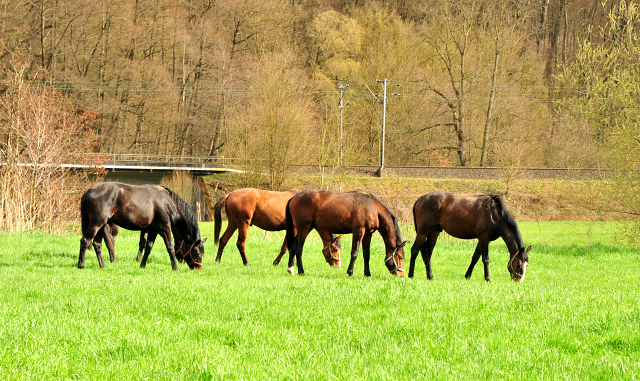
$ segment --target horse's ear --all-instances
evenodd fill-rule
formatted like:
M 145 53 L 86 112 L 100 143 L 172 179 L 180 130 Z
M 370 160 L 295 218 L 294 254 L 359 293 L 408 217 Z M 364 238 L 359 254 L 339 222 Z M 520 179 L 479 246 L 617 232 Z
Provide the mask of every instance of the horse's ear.
M 205 239 L 202 239 L 201 243 L 204 244 L 207 240 L 207 238 L 203 238 Z
M 398 249 L 398 250 L 403 248 L 407 242 L 408 241 L 405 241 L 403 242 L 399 245 L 397 249 Z
M 531 246 L 529 246 L 524 253 L 524 254 L 528 255 L 531 249 Z
M 336 237 L 332 240 L 334 241 L 337 241 L 341 239 L 342 237 L 342 235 L 340 235 Z

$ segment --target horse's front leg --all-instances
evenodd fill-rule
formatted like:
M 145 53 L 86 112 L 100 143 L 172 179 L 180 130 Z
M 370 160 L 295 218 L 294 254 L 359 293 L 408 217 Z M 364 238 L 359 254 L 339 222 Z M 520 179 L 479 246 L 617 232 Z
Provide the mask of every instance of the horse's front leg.
M 360 246 L 364 236 L 364 229 L 360 229 L 353 232 L 352 244 L 351 257 L 349 265 L 347 271 L 347 273 L 350 277 L 353 276 L 354 267 L 357 257 Z
M 364 266 L 364 275 L 368 277 L 372 276 L 371 275 L 370 270 L 370 246 L 372 235 L 372 233 L 366 233 L 363 238 L 362 241 L 363 256 Z
M 171 228 L 167 227 L 163 229 L 159 233 L 162 237 L 164 239 L 165 245 L 169 254 L 171 262 L 172 269 L 178 271 L 177 259 L 176 259 L 174 246 L 172 241 Z
M 155 240 L 157 236 L 157 232 L 153 230 L 151 230 L 146 233 L 145 245 L 144 250 L 144 255 L 141 260 L 140 267 L 141 268 L 145 268 L 147 260 L 154 244 Z M 141 241 L 143 236 L 141 233 Z
M 483 243 L 479 241 L 474 252 L 470 265 L 465 275 L 468 280 L 471 277 L 473 269 L 481 256 L 483 257 L 483 263 L 486 257 L 486 262 L 484 263 L 485 267 L 485 280 L 490 281 L 488 278 L 488 243 Z
M 485 279 L 487 282 L 491 282 L 491 280 L 489 274 L 489 258 L 488 243 L 482 245 L 482 257 L 484 268 L 484 275 Z M 480 242 L 479 245 L 480 247 Z

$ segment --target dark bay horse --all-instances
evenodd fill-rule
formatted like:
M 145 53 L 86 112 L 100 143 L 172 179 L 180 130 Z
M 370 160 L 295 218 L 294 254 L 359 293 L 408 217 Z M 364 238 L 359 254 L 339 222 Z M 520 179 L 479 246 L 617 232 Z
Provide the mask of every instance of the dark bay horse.
M 242 188 L 222 196 L 214 207 L 214 242 L 219 245 L 216 261 L 220 262 L 224 248 L 236 230 L 238 230 L 237 246 L 244 264 L 249 265 L 246 253 L 246 243 L 249 227 L 253 225 L 267 231 L 281 231 L 286 229 L 285 209 L 287 202 L 298 192 L 293 190 L 280 192 L 263 190 L 252 188 Z M 320 229 L 316 229 L 323 241 L 323 248 L 322 252 L 330 266 L 341 267 L 340 254 L 340 242 L 341 236 L 336 236 Z M 219 240 L 222 222 L 221 211 L 224 207 L 228 221 L 227 229 Z M 279 253 L 272 265 L 278 265 L 287 248 L 286 236 Z
M 386 254 L 384 262 L 391 274 L 404 276 L 404 255 L 403 248 L 406 242 L 402 240 L 400 229 L 395 216 L 376 197 L 369 193 L 360 191 L 348 192 L 336 192 L 320 190 L 309 190 L 299 193 L 292 197 L 286 206 L 287 235 L 289 250 L 288 272 L 293 275 L 294 258 L 297 259 L 298 273 L 304 274 L 301 257 L 305 240 L 311 229 L 320 229 L 337 234 L 353 234 L 351 258 L 347 272 L 349 276 L 353 275 L 354 265 L 361 243 L 363 247 L 364 271 L 365 276 L 370 276 L 369 260 L 370 256 L 370 244 L 373 233 L 379 231 L 384 241 Z
M 501 198 L 496 195 L 477 195 L 457 194 L 441 191 L 436 191 L 422 196 L 415 202 L 413 210 L 416 238 L 411 250 L 410 268 L 408 276 L 413 278 L 415 261 L 420 250 L 425 265 L 428 279 L 433 279 L 431 264 L 431 256 L 438 237 L 443 230 L 451 236 L 462 239 L 479 239 L 465 278 L 470 278 L 478 259 L 482 256 L 485 280 L 490 282 L 488 247 L 490 242 L 502 237 L 508 248 L 510 256 L 507 267 L 514 281 L 524 281 L 531 245 L 525 250 L 519 229 L 514 219 L 504 207 Z
M 83 237 L 81 243 L 78 268 L 84 268 L 85 253 L 91 242 L 105 238 L 113 260 L 113 236 L 111 232 L 114 225 L 130 230 L 137 230 L 147 234 L 145 251 L 140 267 L 144 268 L 155 239 L 158 234 L 162 237 L 170 257 L 172 268 L 178 270 L 172 237 L 172 233 L 177 240 L 184 241 L 184 246 L 189 248 L 182 255 L 191 269 L 202 269 L 203 244 L 207 239 L 201 240 L 197 218 L 189 206 L 171 190 L 165 187 L 152 185 L 138 186 L 112 182 L 106 182 L 95 185 L 85 192 L 81 199 L 81 208 Z M 95 250 L 101 268 L 105 266 L 100 250 Z

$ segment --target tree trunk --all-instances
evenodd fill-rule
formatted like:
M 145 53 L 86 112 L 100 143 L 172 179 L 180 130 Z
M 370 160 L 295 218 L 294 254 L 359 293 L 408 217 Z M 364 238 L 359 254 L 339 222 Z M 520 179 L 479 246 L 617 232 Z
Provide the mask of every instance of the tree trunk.
M 494 63 L 492 75 L 491 86 L 488 105 L 487 109 L 486 118 L 483 135 L 483 141 L 481 159 L 480 166 L 485 167 L 486 165 L 488 153 L 490 127 L 492 119 L 492 115 L 493 107 L 495 96 L 497 75 L 499 63 L 500 50 L 498 47 L 497 39 L 496 41 L 496 49 L 494 59 Z

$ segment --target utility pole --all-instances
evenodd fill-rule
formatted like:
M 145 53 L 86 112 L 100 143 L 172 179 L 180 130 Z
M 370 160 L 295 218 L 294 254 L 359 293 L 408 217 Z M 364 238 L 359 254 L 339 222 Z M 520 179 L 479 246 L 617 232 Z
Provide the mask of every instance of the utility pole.
M 378 171 L 379 177 L 385 177 L 386 173 L 386 169 L 384 167 L 385 145 L 385 131 L 386 117 L 387 87 L 387 83 L 389 82 L 386 78 L 380 82 L 380 80 L 376 81 L 383 84 L 383 100 L 382 104 L 383 106 L 382 125 L 381 144 L 381 148 L 380 167 Z
M 390 82 L 386 79 L 376 81 L 383 84 L 383 99 L 381 102 L 377 97 L 366 84 L 364 85 L 370 92 L 374 98 L 377 102 L 383 104 L 382 129 L 381 140 L 380 163 L 380 167 L 377 172 L 379 177 L 387 177 L 387 171 L 384 166 L 385 146 L 386 120 L 386 114 L 387 92 L 387 84 Z M 391 94 L 394 95 L 401 95 L 399 94 Z
M 343 105 L 343 98 L 344 92 L 349 85 L 349 84 L 344 85 L 340 83 L 337 86 L 340 91 L 340 98 L 338 106 L 339 110 L 340 119 L 339 138 L 339 166 L 343 166 L 343 109 L 347 107 L 350 104 Z

